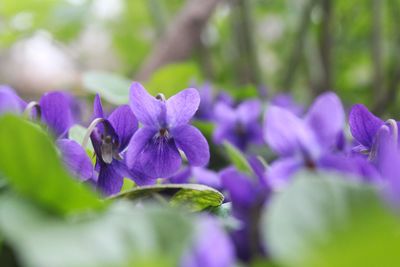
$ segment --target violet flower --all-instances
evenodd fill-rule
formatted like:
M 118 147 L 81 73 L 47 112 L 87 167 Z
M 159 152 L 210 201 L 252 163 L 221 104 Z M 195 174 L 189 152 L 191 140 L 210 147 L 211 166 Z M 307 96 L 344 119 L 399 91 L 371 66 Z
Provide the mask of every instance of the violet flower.
M 261 211 L 271 193 L 265 174 L 265 169 L 262 163 L 257 158 L 251 158 L 249 162 L 253 170 L 253 174 L 246 174 L 239 171 L 234 167 L 228 167 L 220 172 L 223 187 L 227 190 L 229 198 L 232 204 L 232 214 L 241 224 L 240 228 L 233 231 L 231 235 L 236 248 L 236 254 L 242 261 L 247 262 L 259 256 L 265 256 L 266 252 L 259 237 L 261 236 L 259 232 L 259 223 Z
M 228 236 L 223 229 L 213 217 L 202 215 L 198 221 L 196 232 L 194 239 L 194 243 L 183 256 L 180 266 L 183 267 L 229 267 L 233 266 L 235 262 L 234 249 Z
M 217 172 L 208 169 L 203 167 L 194 167 L 186 166 L 180 170 L 172 176 L 164 180 L 165 183 L 183 184 L 186 183 L 194 183 L 209 186 L 218 190 L 222 190 L 222 185 L 221 180 Z
M 160 178 L 165 178 L 170 176 L 179 170 L 182 160 L 178 149 L 183 150 L 190 165 L 195 166 L 203 166 L 208 163 L 210 156 L 208 144 L 205 138 L 198 129 L 188 124 L 198 108 L 200 102 L 200 98 L 196 89 L 186 89 L 166 100 L 160 93 L 157 97 L 150 96 L 141 84 L 135 82 L 131 85 L 130 98 L 130 106 L 134 114 L 143 125 L 133 136 L 129 145 L 127 153 L 127 161 L 129 168 L 137 164 L 148 176 Z
M 11 87 L 4 85 L 0 85 L 0 114 L 7 113 L 22 113 L 25 109 L 26 105 L 25 101 L 23 101 Z
M 94 123 L 96 126 L 90 136 L 96 156 L 96 162 L 95 169 L 98 174 L 96 181 L 97 188 L 105 195 L 112 195 L 118 193 L 122 187 L 124 177 L 132 179 L 137 185 L 142 185 L 154 183 L 154 179 L 142 173 L 133 165 L 128 169 L 125 162 L 125 151 L 131 138 L 138 128 L 138 121 L 127 104 L 116 108 L 107 118 L 104 114 L 100 97 L 96 95 L 94 103 L 94 112 L 95 118 L 100 119 L 101 124 Z
M 270 181 L 273 186 L 278 188 L 286 184 L 291 176 L 297 171 L 303 168 L 314 169 L 318 168 L 351 174 L 368 179 L 377 179 L 377 172 L 367 161 L 359 157 L 348 157 L 339 153 L 335 153 L 337 141 L 341 137 L 343 129 L 345 116 L 343 108 L 340 100 L 334 93 L 328 92 L 320 96 L 316 99 L 303 119 L 296 116 L 291 112 L 280 107 L 272 106 L 266 112 L 264 137 L 269 147 L 281 157 L 274 162 L 269 170 Z
M 360 104 L 355 104 L 352 108 L 349 115 L 349 123 L 351 132 L 353 136 L 359 144 L 359 145 L 354 148 L 354 151 L 359 152 L 363 154 L 369 154 L 373 148 L 377 132 L 385 123 L 385 122 L 371 113 L 364 105 Z M 392 124 L 391 128 L 391 133 L 397 136 L 398 139 L 398 132 L 399 124 L 393 120 L 388 120 L 386 124 Z
M 298 116 L 300 116 L 303 114 L 304 110 L 304 108 L 300 105 L 295 102 L 290 94 L 285 94 L 281 93 L 273 97 L 270 102 L 273 105 L 284 108 L 287 110 L 291 111 L 293 113 Z
M 214 111 L 215 113 L 215 119 L 216 127 L 213 134 L 213 139 L 216 144 L 221 144 L 224 140 L 228 141 L 244 152 L 249 144 L 263 144 L 262 133 L 262 129 L 259 120 L 261 113 L 261 103 L 257 100 L 248 100 L 243 102 L 235 109 L 225 103 L 217 103 Z

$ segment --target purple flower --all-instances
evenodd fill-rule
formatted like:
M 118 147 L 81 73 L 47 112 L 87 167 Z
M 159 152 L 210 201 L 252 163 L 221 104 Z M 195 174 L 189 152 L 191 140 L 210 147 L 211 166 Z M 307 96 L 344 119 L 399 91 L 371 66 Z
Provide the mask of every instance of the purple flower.
M 236 249 L 237 256 L 242 260 L 246 262 L 255 257 L 265 254 L 265 249 L 261 244 L 259 232 L 259 226 L 260 214 L 263 207 L 269 196 L 271 191 L 265 175 L 265 169 L 261 162 L 255 158 L 251 158 L 249 162 L 252 168 L 253 173 L 249 175 L 238 171 L 235 167 L 229 167 L 221 171 L 220 175 L 222 180 L 222 185 L 227 191 L 232 204 L 232 215 L 241 222 L 241 228 L 232 232 L 232 236 Z
M 134 165 L 128 169 L 124 159 L 126 149 L 131 138 L 138 128 L 138 122 L 128 105 L 124 105 L 117 108 L 106 118 L 104 114 L 101 102 L 99 95 L 96 95 L 94 103 L 94 113 L 96 118 L 102 119 L 93 131 L 90 136 L 96 156 L 96 164 L 95 169 L 98 173 L 97 182 L 97 187 L 105 195 L 110 195 L 118 193 L 122 187 L 124 177 L 133 179 L 137 184 L 141 185 L 153 183 L 154 180 L 140 172 Z
M 377 133 L 381 127 L 385 125 L 385 122 L 379 118 L 373 115 L 364 105 L 360 104 L 355 104 L 352 108 L 349 115 L 349 123 L 351 132 L 353 136 L 360 145 L 353 149 L 364 154 L 369 154 L 373 148 Z M 399 124 L 393 120 L 388 120 L 386 124 L 390 125 L 391 135 L 395 135 L 394 139 L 395 138 L 399 138 L 398 132 Z
M 367 161 L 359 157 L 351 158 L 339 153 L 335 153 L 338 138 L 342 138 L 345 114 L 340 99 L 333 93 L 325 93 L 317 98 L 303 119 L 296 116 L 291 112 L 280 107 L 272 106 L 266 112 L 264 137 L 267 143 L 280 157 L 279 159 L 274 162 L 269 170 L 270 182 L 275 187 L 280 187 L 286 184 L 291 176 L 297 171 L 305 167 L 311 169 L 319 168 L 353 174 L 362 177 L 366 176 L 372 179 L 376 178 L 376 171 Z
M 304 110 L 304 108 L 300 105 L 296 103 L 293 99 L 291 95 L 287 94 L 278 94 L 272 98 L 270 103 L 273 105 L 284 108 L 287 110 L 291 111 L 293 113 L 298 116 L 300 116 L 303 114 Z
M 197 230 L 194 239 L 194 243 L 190 248 L 183 256 L 180 266 L 183 267 L 230 267 L 234 265 L 235 259 L 233 246 L 229 238 L 217 221 L 210 216 L 203 215 L 198 221 Z
M 26 104 L 17 94 L 11 87 L 4 85 L 0 85 L 0 114 L 11 112 L 9 113 L 21 113 L 25 110 Z
M 243 151 L 247 148 L 249 144 L 263 144 L 262 135 L 262 129 L 259 120 L 261 112 L 261 103 L 257 100 L 248 100 L 243 102 L 235 109 L 225 103 L 221 102 L 217 104 L 214 111 L 215 113 L 216 127 L 213 135 L 213 139 L 216 144 L 221 144 L 224 140 L 228 141 Z
M 200 131 L 196 128 L 188 124 L 190 120 L 198 109 L 200 101 L 199 95 L 196 89 L 186 89 L 166 100 L 160 94 L 156 98 L 148 94 L 141 84 L 137 83 L 131 84 L 130 99 L 130 105 L 133 112 L 138 119 L 143 125 L 132 137 L 127 153 L 127 162 L 130 167 L 136 164 L 148 175 L 152 177 L 163 178 L 169 177 L 179 170 L 182 160 L 178 149 L 183 150 L 190 165 L 197 166 L 203 166 L 207 164 L 210 157 L 208 143 Z
M 221 102 L 225 103 L 230 106 L 233 105 L 233 100 L 228 94 L 224 92 L 220 92 L 215 96 L 214 91 L 211 85 L 212 84 L 207 83 L 202 86 L 198 88 L 199 90 L 201 101 L 198 109 L 194 117 L 200 120 L 211 121 L 214 119 L 214 106 L 216 102 Z
M 172 183 L 176 184 L 191 183 L 201 184 L 209 186 L 218 190 L 222 189 L 221 181 L 219 176 L 216 172 L 203 167 L 194 167 L 186 166 L 180 170 L 175 174 L 167 179 L 165 179 L 165 183 Z

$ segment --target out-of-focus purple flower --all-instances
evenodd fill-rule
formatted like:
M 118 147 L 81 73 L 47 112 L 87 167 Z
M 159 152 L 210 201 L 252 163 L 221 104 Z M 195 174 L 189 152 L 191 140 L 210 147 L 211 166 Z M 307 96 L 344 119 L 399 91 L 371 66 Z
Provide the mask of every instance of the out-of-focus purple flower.
M 378 168 L 382 176 L 382 185 L 378 188 L 382 188 L 383 197 L 392 205 L 397 209 L 400 209 L 400 152 L 398 148 L 398 144 L 397 139 L 393 138 L 393 136 L 389 127 L 383 124 L 376 133 L 375 152 L 375 161 Z
M 273 105 L 284 108 L 285 109 L 290 111 L 294 114 L 298 116 L 300 116 L 302 115 L 304 111 L 304 107 L 300 105 L 294 101 L 291 95 L 282 93 L 273 97 L 270 102 Z
M 174 184 L 192 183 L 201 184 L 209 186 L 218 190 L 222 189 L 221 179 L 218 173 L 203 167 L 194 167 L 186 166 L 177 172 L 177 173 L 165 180 L 166 183 L 176 183 Z
M 260 101 L 256 100 L 248 100 L 243 102 L 235 109 L 225 103 L 218 103 L 215 108 L 215 119 L 216 127 L 213 134 L 213 139 L 216 144 L 221 144 L 224 140 L 228 141 L 243 151 L 247 148 L 249 144 L 263 144 L 262 133 L 262 128 L 259 121 L 262 107 Z
M 251 158 L 249 162 L 253 170 L 253 174 L 251 175 L 240 172 L 234 167 L 228 167 L 220 172 L 223 187 L 227 190 L 232 204 L 232 213 L 234 217 L 240 221 L 241 225 L 240 229 L 233 231 L 232 236 L 236 249 L 237 256 L 242 260 L 247 262 L 256 257 L 265 254 L 265 248 L 262 246 L 259 233 L 259 227 L 260 213 L 271 192 L 269 185 L 267 183 L 267 179 L 265 175 L 265 167 L 255 158 Z
M 76 177 L 77 177 L 83 181 L 87 181 L 93 177 L 93 167 L 92 163 L 85 150 L 75 141 L 67 139 L 60 139 L 56 141 L 57 146 L 61 152 L 63 161 L 68 170 Z
M 96 164 L 95 169 L 98 173 L 97 182 L 97 187 L 105 195 L 110 195 L 118 193 L 121 189 L 123 184 L 123 177 L 130 178 L 140 185 L 154 183 L 154 179 L 142 173 L 133 165 L 128 170 L 124 158 L 125 150 L 131 138 L 138 128 L 138 121 L 127 104 L 116 108 L 107 118 L 104 114 L 101 102 L 99 95 L 96 95 L 94 103 L 94 113 L 97 118 L 103 119 L 101 123 L 94 130 L 90 136 L 96 156 Z
M 280 157 L 279 159 L 274 162 L 269 170 L 269 180 L 274 187 L 280 187 L 286 184 L 291 176 L 297 171 L 303 168 L 315 169 L 318 168 L 353 174 L 359 177 L 366 177 L 365 179 L 374 179 L 378 177 L 375 169 L 368 161 L 360 157 L 348 157 L 339 153 L 334 153 L 338 140 L 341 136 L 343 130 L 345 115 L 340 99 L 333 93 L 328 92 L 322 95 L 317 98 L 303 119 L 296 116 L 291 112 L 285 109 L 276 106 L 272 106 L 266 111 L 265 128 L 265 133 L 264 137 L 267 143 Z
M 210 121 L 214 120 L 214 107 L 216 103 L 224 103 L 230 106 L 234 105 L 234 102 L 231 96 L 225 92 L 220 92 L 216 93 L 213 89 L 211 83 L 205 83 L 204 85 L 198 88 L 200 96 L 201 101 L 198 109 L 194 116 L 197 119 L 201 120 Z
M 197 166 L 203 166 L 208 163 L 210 156 L 208 144 L 205 138 L 199 130 L 188 123 L 197 110 L 200 102 L 200 96 L 196 89 L 186 89 L 166 100 L 160 93 L 156 98 L 152 96 L 138 83 L 131 84 L 130 101 L 130 106 L 134 114 L 143 125 L 132 137 L 127 153 L 127 162 L 130 167 L 136 164 L 148 175 L 152 177 L 165 178 L 171 176 L 179 170 L 182 160 L 178 149 L 183 150 L 190 165 Z
M 398 129 L 400 124 L 390 119 L 386 123 L 382 120 L 371 113 L 364 105 L 360 104 L 355 104 L 352 108 L 349 115 L 349 123 L 351 132 L 353 136 L 360 145 L 355 147 L 353 151 L 359 152 L 363 154 L 369 154 L 373 148 L 375 142 L 376 136 L 380 128 L 386 124 L 389 124 L 390 133 L 394 138 L 399 139 Z
M 180 266 L 183 267 L 230 267 L 234 265 L 235 261 L 234 249 L 229 237 L 215 219 L 210 216 L 202 215 L 198 221 L 197 227 L 192 246 L 185 253 L 182 258 Z
M 25 110 L 26 104 L 17 94 L 11 87 L 4 85 L 0 85 L 0 114 L 7 113 L 21 113 Z
M 63 138 L 67 137 L 70 127 L 75 123 L 71 105 L 72 103 L 71 96 L 64 92 L 60 92 L 56 91 L 54 92 L 45 93 L 41 98 L 39 102 L 40 110 L 40 116 L 43 123 L 47 125 L 52 133 L 58 138 Z

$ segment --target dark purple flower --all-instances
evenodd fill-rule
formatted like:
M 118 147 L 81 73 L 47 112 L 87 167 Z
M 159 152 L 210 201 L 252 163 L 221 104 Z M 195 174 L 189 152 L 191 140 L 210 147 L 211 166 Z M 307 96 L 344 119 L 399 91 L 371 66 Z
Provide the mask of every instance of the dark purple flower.
M 353 174 L 362 177 L 367 175 L 368 179 L 374 179 L 376 176 L 376 170 L 366 160 L 359 157 L 348 157 L 343 154 L 335 153 L 338 138 L 342 138 L 345 115 L 340 99 L 333 93 L 325 93 L 317 98 L 303 119 L 296 116 L 291 112 L 285 109 L 275 106 L 271 106 L 266 113 L 264 138 L 271 149 L 281 157 L 274 162 L 269 170 L 269 180 L 274 187 L 280 187 L 286 184 L 291 176 L 297 171 L 303 168 L 314 169 L 319 168 Z
M 17 94 L 11 87 L 4 85 L 0 85 L 0 114 L 7 113 L 5 112 L 16 113 L 21 113 L 25 110 L 26 104 Z
M 224 141 L 228 141 L 243 151 L 247 148 L 249 144 L 263 144 L 262 135 L 262 129 L 259 120 L 261 113 L 261 103 L 257 100 L 248 100 L 243 102 L 235 109 L 223 102 L 217 103 L 214 111 L 215 113 L 215 119 L 216 127 L 213 134 L 213 139 L 216 144 L 220 144 Z
M 203 215 L 198 221 L 198 223 L 193 244 L 183 256 L 180 266 L 183 267 L 229 267 L 234 266 L 235 260 L 234 249 L 228 236 L 215 219 L 210 216 Z
M 132 137 L 127 153 L 127 162 L 130 167 L 136 164 L 148 175 L 152 177 L 165 178 L 170 176 L 180 169 L 182 160 L 178 149 L 183 150 L 190 165 L 197 166 L 203 166 L 207 164 L 210 158 L 208 143 L 200 131 L 196 128 L 188 124 L 190 120 L 197 110 L 200 102 L 200 98 L 196 89 L 186 89 L 166 100 L 160 94 L 156 98 L 148 94 L 141 84 L 137 83 L 131 84 L 130 99 L 130 105 L 133 112 L 138 119 L 143 125 Z
M 259 223 L 261 211 L 271 192 L 265 173 L 265 169 L 261 162 L 255 158 L 251 158 L 249 162 L 253 170 L 253 174 L 246 174 L 239 171 L 234 167 L 229 167 L 221 171 L 220 176 L 221 176 L 223 188 L 227 190 L 230 199 L 232 204 L 232 215 L 242 224 L 239 229 L 232 232 L 232 236 L 236 249 L 237 256 L 242 260 L 247 262 L 256 257 L 261 255 L 265 255 L 265 249 L 261 243 L 259 231 Z
M 134 165 L 128 169 L 124 160 L 125 150 L 131 138 L 138 128 L 138 121 L 127 104 L 116 108 L 107 118 L 104 114 L 101 102 L 99 95 L 96 95 L 94 103 L 94 113 L 97 118 L 102 119 L 93 131 L 90 136 L 96 156 L 96 163 L 95 170 L 99 173 L 96 182 L 98 189 L 102 191 L 104 195 L 110 195 L 118 193 L 122 187 L 124 177 L 133 179 L 137 184 L 141 185 L 153 183 L 154 180 L 140 172 Z

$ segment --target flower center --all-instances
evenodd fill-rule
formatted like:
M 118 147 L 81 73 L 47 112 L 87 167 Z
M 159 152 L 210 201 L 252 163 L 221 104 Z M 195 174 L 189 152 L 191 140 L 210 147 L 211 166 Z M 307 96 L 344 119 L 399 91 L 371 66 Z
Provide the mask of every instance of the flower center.
M 109 164 L 111 163 L 113 159 L 119 160 L 123 160 L 119 153 L 119 143 L 110 135 L 102 135 L 101 138 L 102 143 L 101 144 L 101 156 L 104 162 Z
M 167 128 L 161 128 L 159 131 L 159 135 L 162 137 L 167 137 L 169 136 L 169 132 Z

